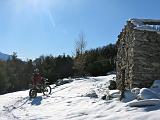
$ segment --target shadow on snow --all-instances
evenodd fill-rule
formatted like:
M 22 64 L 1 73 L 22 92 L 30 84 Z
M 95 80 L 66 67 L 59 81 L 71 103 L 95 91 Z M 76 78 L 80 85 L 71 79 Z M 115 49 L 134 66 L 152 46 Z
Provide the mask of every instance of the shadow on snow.
M 42 100 L 42 96 L 37 96 L 39 97 L 34 98 L 31 103 L 31 105 L 40 105 Z

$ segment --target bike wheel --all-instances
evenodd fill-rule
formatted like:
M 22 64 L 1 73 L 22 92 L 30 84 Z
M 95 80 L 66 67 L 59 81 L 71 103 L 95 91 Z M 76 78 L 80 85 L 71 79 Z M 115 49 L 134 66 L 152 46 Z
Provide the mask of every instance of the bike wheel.
M 44 95 L 48 95 L 51 94 L 51 87 L 48 85 L 44 87 L 43 92 Z
M 30 89 L 29 94 L 30 98 L 34 98 L 37 97 L 37 91 L 34 89 Z

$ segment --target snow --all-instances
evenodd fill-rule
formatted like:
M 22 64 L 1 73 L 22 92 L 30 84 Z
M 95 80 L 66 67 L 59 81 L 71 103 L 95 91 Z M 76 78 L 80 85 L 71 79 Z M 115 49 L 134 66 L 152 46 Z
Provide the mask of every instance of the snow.
M 158 32 L 158 30 L 153 27 L 149 25 L 140 25 L 142 26 L 138 26 L 133 29 L 141 30 L 152 31 Z
M 137 107 L 148 106 L 152 106 L 157 105 L 158 106 L 159 105 L 160 107 L 160 100 L 158 99 L 146 99 L 139 101 L 135 100 L 131 102 L 128 103 L 129 106 L 133 107 Z
M 153 88 L 160 88 L 160 80 L 155 80 L 152 86 L 150 87 Z M 159 92 L 160 92 L 160 91 L 159 90 Z
M 132 18 L 134 19 L 129 19 L 130 22 L 135 26 L 134 29 L 141 30 L 152 31 L 156 31 L 154 32 L 160 33 L 160 25 L 152 25 L 144 24 L 144 22 L 154 22 L 152 23 L 156 22 L 154 23 L 160 23 L 160 20 L 146 19 L 142 19 Z
M 29 90 L 10 93 L 4 95 L 0 95 L 0 120 L 54 120 L 52 119 L 59 120 L 123 120 L 144 120 L 142 119 L 149 120 L 159 120 L 160 104 L 159 99 L 145 99 L 139 101 L 135 99 L 137 94 L 133 93 L 129 90 L 125 92 L 126 97 L 123 102 L 118 99 L 120 92 L 117 90 L 108 90 L 107 87 L 109 84 L 109 80 L 112 80 L 115 75 L 111 75 L 107 76 L 91 77 L 78 79 L 73 79 L 73 82 L 61 85 L 56 87 L 52 86 L 52 92 L 50 96 L 43 96 L 40 92 L 37 97 L 38 98 L 33 99 L 29 99 L 28 94 Z M 105 100 L 100 98 L 105 95 L 110 95 L 112 98 Z M 142 107 L 136 107 L 140 105 Z M 150 89 L 152 90 L 154 88 L 154 87 Z
M 136 26 L 140 26 L 145 24 L 142 22 L 142 20 L 134 18 L 133 19 L 129 19 L 129 21 L 132 21 L 130 22 Z
M 140 90 L 140 94 L 139 92 L 138 97 L 141 99 L 153 99 L 151 98 L 159 99 L 158 93 L 156 92 L 154 92 L 154 90 L 147 88 L 143 88 Z

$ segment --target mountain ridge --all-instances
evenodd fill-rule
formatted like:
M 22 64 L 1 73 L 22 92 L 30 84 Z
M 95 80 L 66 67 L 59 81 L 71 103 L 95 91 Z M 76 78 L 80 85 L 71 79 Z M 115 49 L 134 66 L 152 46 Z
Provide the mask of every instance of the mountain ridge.
M 0 60 L 5 61 L 6 61 L 11 58 L 11 55 L 10 55 L 0 52 Z

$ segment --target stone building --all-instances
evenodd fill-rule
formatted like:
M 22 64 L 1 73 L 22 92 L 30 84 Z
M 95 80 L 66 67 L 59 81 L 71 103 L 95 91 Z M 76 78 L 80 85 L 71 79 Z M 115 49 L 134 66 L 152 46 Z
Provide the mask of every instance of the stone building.
M 141 87 L 139 88 L 146 87 L 150 87 L 154 80 L 160 79 L 160 20 L 142 19 L 131 19 L 127 21 L 127 23 L 122 31 L 118 37 L 118 40 L 116 44 L 118 49 L 116 63 L 117 78 L 116 82 L 117 82 L 118 89 L 128 88 L 130 89 L 134 87 Z

